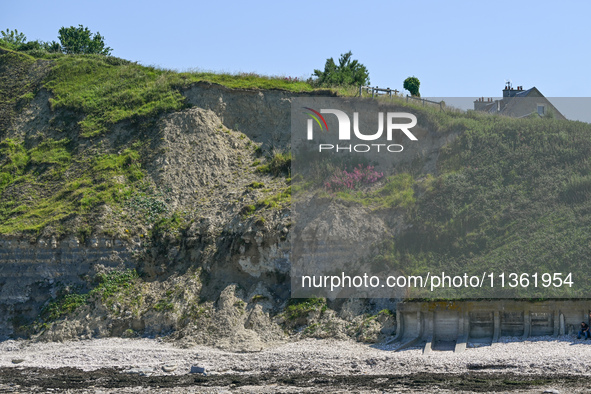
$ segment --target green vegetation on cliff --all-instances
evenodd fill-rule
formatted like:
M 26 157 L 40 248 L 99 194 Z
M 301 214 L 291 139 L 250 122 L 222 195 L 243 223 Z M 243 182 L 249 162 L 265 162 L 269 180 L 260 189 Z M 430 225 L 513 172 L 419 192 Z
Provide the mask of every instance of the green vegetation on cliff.
M 39 60 L 48 71 L 41 86 L 46 88 L 54 94 L 51 100 L 52 109 L 68 109 L 82 116 L 79 124 L 82 136 L 91 137 L 107 131 L 109 127 L 120 121 L 154 116 L 160 113 L 180 110 L 186 106 L 185 98 L 181 94 L 181 90 L 197 82 L 210 82 L 237 89 L 279 89 L 297 92 L 314 90 L 310 84 L 289 78 L 263 76 L 252 73 L 242 73 L 236 74 L 205 72 L 179 72 L 141 65 L 118 58 L 99 55 L 76 55 L 48 54 L 37 51 L 30 51 L 31 54 L 51 59 L 50 62 Z M 25 53 L 0 49 L 0 70 L 3 76 L 1 91 L 4 97 L 14 101 L 32 92 L 31 85 L 27 84 L 25 72 L 36 63 L 35 58 Z M 14 81 L 21 78 L 26 82 L 21 86 Z
M 122 59 L 98 55 L 68 55 L 35 51 L 17 52 L 0 48 L 0 234 L 38 233 L 49 226 L 52 233 L 62 234 L 72 232 L 84 236 L 90 233 L 94 225 L 106 220 L 104 207 L 117 216 L 126 217 L 125 210 L 134 214 L 125 221 L 145 224 L 158 223 L 153 233 L 162 232 L 163 226 L 178 227 L 181 220 L 170 212 L 162 192 L 145 180 L 147 157 L 155 155 L 154 146 L 160 137 L 149 131 L 158 115 L 181 110 L 188 106 L 181 90 L 197 82 L 211 82 L 238 89 L 282 89 L 294 91 L 309 91 L 313 88 L 306 83 L 284 78 L 265 77 L 252 74 L 220 74 L 200 72 L 181 73 L 142 66 Z M 44 89 L 48 91 L 51 114 L 44 125 L 46 132 L 27 131 L 15 133 L 14 126 L 22 126 L 22 113 Z M 289 155 L 279 155 L 282 161 L 272 160 L 268 172 L 277 175 L 289 172 Z M 134 129 L 133 134 L 111 141 L 109 136 L 115 125 L 124 123 Z M 111 214 L 112 227 L 122 228 L 107 231 L 123 234 L 125 226 L 122 222 L 114 221 Z M 48 102 L 44 97 L 33 111 L 44 111 Z
M 399 102 L 413 109 L 422 124 L 434 133 L 458 133 L 458 138 L 442 150 L 435 173 L 428 176 L 412 167 L 380 180 L 368 195 L 356 191 L 338 192 L 334 197 L 378 209 L 399 209 L 405 212 L 409 225 L 394 241 L 383 245 L 376 259 L 410 274 L 425 271 L 426 267 L 445 270 L 466 269 L 470 273 L 489 272 L 501 267 L 519 272 L 561 272 L 563 267 L 584 267 L 591 258 L 589 235 L 591 231 L 591 164 L 587 156 L 591 149 L 591 124 L 551 119 L 514 119 L 475 113 L 440 112 Z M 197 82 L 207 81 L 242 89 L 283 89 L 297 92 L 314 90 L 308 83 L 281 78 L 192 72 L 181 73 L 143 66 L 117 58 L 94 55 L 48 55 L 41 59 L 8 50 L 0 51 L 0 234 L 37 233 L 50 225 L 65 233 L 64 221 L 80 219 L 66 230 L 87 234 L 89 224 L 106 207 L 116 213 L 125 207 L 150 223 L 156 223 L 153 233 L 180 227 L 183 220 L 169 211 L 163 194 L 146 183 L 146 165 L 158 136 L 145 137 L 158 114 L 184 109 L 188 105 L 181 92 Z M 6 134 L 23 111 L 43 90 L 47 89 L 53 111 L 48 135 L 40 135 L 30 130 Z M 289 175 L 291 154 L 277 154 L 262 164 L 257 160 L 254 171 L 261 176 Z M 291 199 L 291 187 L 263 196 L 247 213 L 266 207 L 284 206 Z M 128 135 L 109 138 L 115 125 L 133 125 Z M 331 173 L 324 169 L 319 174 L 327 176 Z
M 83 217 L 91 213 L 97 208 L 105 204 L 112 206 L 120 205 L 136 190 L 136 186 L 143 176 L 138 160 L 140 155 L 134 149 L 126 149 L 118 155 L 112 154 L 99 155 L 93 158 L 71 157 L 76 149 L 68 139 L 56 141 L 49 138 L 27 150 L 24 144 L 13 139 L 4 139 L 0 144 L 0 212 L 0 233 L 37 232 L 50 224 L 55 224 L 66 218 L 79 215 Z M 84 224 L 78 230 L 83 231 Z
M 10 122 L 23 107 L 30 102 L 38 89 L 36 85 L 38 85 L 43 75 L 42 71 L 45 67 L 43 61 L 36 61 L 33 57 L 20 53 L 0 49 L 0 131 L 6 128 Z
M 479 276 L 484 272 L 509 272 L 524 273 L 563 272 L 565 277 L 570 270 L 582 273 L 576 280 L 589 282 L 586 266 L 591 257 L 591 164 L 587 155 L 591 150 L 591 125 L 585 123 L 547 119 L 516 119 L 476 114 L 468 114 L 451 123 L 464 130 L 454 142 L 443 149 L 438 164 L 438 176 L 423 182 L 422 192 L 408 215 L 412 227 L 405 231 L 394 241 L 387 244 L 377 259 L 401 269 L 408 274 L 431 272 L 465 272 Z M 458 296 L 450 289 L 449 297 Z M 551 289 L 544 294 L 552 297 Z M 575 293 L 571 296 L 589 296 Z
M 73 110 L 85 115 L 84 119 L 80 121 L 82 136 L 91 137 L 107 131 L 110 126 L 122 120 L 154 116 L 160 113 L 181 110 L 186 106 L 185 100 L 180 91 L 194 83 L 204 81 L 221 84 L 230 88 L 247 89 L 283 89 L 293 91 L 309 91 L 313 89 L 305 82 L 291 82 L 281 78 L 269 78 L 251 74 L 240 74 L 236 75 L 199 72 L 183 73 L 143 66 L 115 58 L 95 55 L 97 56 L 65 56 L 57 59 L 43 85 L 55 94 L 50 103 L 54 109 L 61 108 Z
M 370 163 L 348 162 L 339 156 L 329 159 L 314 152 L 297 152 L 294 162 L 309 163 L 302 167 L 307 174 L 295 173 L 293 188 L 298 200 L 298 192 L 320 191 L 322 197 L 343 202 L 343 209 L 354 203 L 388 215 L 392 209 L 403 215 L 405 228 L 380 246 L 374 256 L 374 266 L 388 274 L 423 275 L 444 272 L 451 275 L 474 275 L 480 278 L 485 272 L 526 274 L 562 273 L 563 280 L 572 271 L 579 291 L 564 285 L 560 291 L 543 287 L 539 279 L 537 289 L 520 287 L 504 291 L 516 297 L 527 297 L 535 291 L 543 297 L 587 297 L 589 292 L 581 291 L 581 283 L 591 283 L 591 276 L 586 268 L 591 258 L 591 151 L 591 124 L 548 118 L 529 118 L 519 119 L 472 112 L 464 113 L 409 106 L 424 127 L 443 136 L 458 135 L 455 139 L 440 150 L 435 171 L 429 175 L 424 172 L 425 164 L 419 160 L 411 165 L 397 166 L 393 175 L 383 177 L 358 187 L 345 182 L 355 168 L 368 169 Z M 478 292 L 451 289 L 437 293 L 447 298 L 478 297 Z M 416 289 L 412 296 L 432 298 L 429 290 Z M 344 187 L 336 188 L 337 181 L 343 181 Z M 359 176 L 351 181 L 361 184 Z

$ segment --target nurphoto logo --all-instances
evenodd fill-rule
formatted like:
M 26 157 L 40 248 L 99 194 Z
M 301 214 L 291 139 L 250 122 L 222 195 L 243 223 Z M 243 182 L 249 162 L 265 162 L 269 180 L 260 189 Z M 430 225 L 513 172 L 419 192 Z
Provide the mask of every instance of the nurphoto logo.
M 369 134 L 361 132 L 360 127 L 359 112 L 353 112 L 353 129 L 354 137 L 361 141 L 376 141 L 382 138 L 385 127 L 386 133 L 386 141 L 391 143 L 395 132 L 402 132 L 410 141 L 417 141 L 417 139 L 410 129 L 417 125 L 417 120 L 416 116 L 410 113 L 402 112 L 377 112 L 378 124 L 378 130 Z M 316 123 L 322 132 L 330 132 L 325 117 L 321 114 L 330 114 L 335 115 L 338 122 L 338 137 L 339 141 L 351 141 L 351 123 L 349 115 L 342 110 L 334 109 L 320 109 L 320 112 L 309 107 L 303 107 L 310 113 L 306 113 L 311 117 L 307 121 L 307 140 L 314 140 L 314 124 Z M 393 144 L 379 143 L 346 145 L 321 143 L 318 146 L 319 152 L 326 151 L 358 153 L 365 153 L 370 151 L 374 151 L 378 152 L 385 151 L 393 153 L 402 152 L 404 148 L 401 144 Z M 411 122 L 406 122 L 400 123 L 400 120 L 408 120 Z

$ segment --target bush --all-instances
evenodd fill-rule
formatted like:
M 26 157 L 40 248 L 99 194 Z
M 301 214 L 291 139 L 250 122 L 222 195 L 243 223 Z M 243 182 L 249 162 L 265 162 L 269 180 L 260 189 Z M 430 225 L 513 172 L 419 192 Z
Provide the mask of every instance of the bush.
M 263 188 L 265 187 L 264 183 L 256 182 L 257 181 L 253 182 L 246 188 L 254 189 L 258 189 Z
M 28 42 L 21 44 L 16 48 L 20 51 L 28 51 L 39 50 L 43 49 L 41 43 L 38 41 L 28 41 Z
M 40 318 L 47 322 L 54 321 L 77 310 L 81 306 L 87 303 L 88 299 L 88 294 L 83 294 L 77 293 L 78 289 L 61 289 L 58 293 L 56 298 L 52 300 L 46 305 L 42 309 L 40 312 Z
M 37 40 L 28 42 L 26 36 L 21 32 L 20 34 L 17 29 L 13 30 L 6 29 L 6 31 L 0 31 L 2 38 L 0 38 L 0 45 L 13 50 L 28 52 L 32 51 L 36 52 L 61 53 L 61 45 L 55 41 L 47 42 Z
M 244 217 L 249 216 L 255 212 L 256 208 L 254 205 L 246 205 L 244 206 L 243 206 L 240 212 Z
M 19 46 L 26 42 L 26 36 L 21 32 L 20 34 L 17 29 L 13 30 L 6 29 L 5 31 L 0 31 L 2 38 L 0 38 L 0 44 L 10 49 L 17 50 Z
M 105 46 L 104 37 L 98 32 L 93 35 L 90 30 L 82 25 L 78 27 L 71 26 L 67 28 L 65 27 L 60 28 L 59 33 L 59 39 L 64 52 L 68 54 L 93 54 L 110 55 L 111 51 L 111 48 Z
M 290 151 L 286 153 L 281 153 L 275 154 L 269 163 L 259 166 L 256 169 L 257 172 L 262 173 L 267 173 L 277 176 L 282 175 L 280 174 L 289 175 L 291 171 L 291 164 L 292 156 Z
M 350 51 L 341 55 L 338 66 L 335 63 L 332 57 L 326 60 L 324 71 L 315 70 L 313 75 L 317 77 L 316 83 L 320 86 L 348 86 L 353 85 L 357 86 L 369 84 L 369 73 L 365 66 L 360 63 L 356 60 L 351 60 L 352 52 Z
M 591 176 L 587 175 L 588 176 L 572 176 L 567 182 L 561 195 L 561 197 L 564 201 L 577 203 L 578 202 L 584 202 L 588 200 L 591 195 Z
M 54 41 L 50 41 L 52 42 L 42 42 L 41 44 L 44 50 L 45 50 L 50 53 L 57 53 L 62 52 L 61 46 L 58 42 Z
M 403 85 L 404 89 L 408 90 L 411 94 L 413 96 L 420 97 L 419 86 L 420 88 L 420 82 L 417 77 L 412 76 L 414 77 L 409 77 L 404 81 Z
M 318 311 L 322 313 L 326 311 L 327 307 L 325 298 L 311 298 L 295 299 L 293 298 L 289 300 L 287 308 L 285 310 L 284 315 L 287 319 L 292 321 L 304 317 L 306 317 L 308 313 Z

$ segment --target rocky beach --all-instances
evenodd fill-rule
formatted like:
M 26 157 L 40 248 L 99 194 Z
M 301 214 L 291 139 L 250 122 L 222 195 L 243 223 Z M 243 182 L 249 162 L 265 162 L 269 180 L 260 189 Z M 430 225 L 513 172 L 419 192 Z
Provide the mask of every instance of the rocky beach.
M 370 345 L 352 341 L 309 339 L 286 343 L 260 351 L 236 353 L 183 342 L 169 342 L 165 338 L 139 339 L 109 338 L 60 342 L 35 342 L 24 340 L 10 340 L 0 343 L 0 391 L 5 392 L 44 392 L 52 390 L 75 393 L 98 392 L 160 392 L 164 393 L 267 392 L 404 392 L 446 391 L 461 392 L 585 392 L 587 379 L 591 374 L 591 366 L 581 361 L 589 358 L 591 342 L 576 339 L 571 336 L 533 337 L 526 341 L 505 337 L 495 344 L 468 343 L 467 349 L 460 353 L 438 349 L 425 355 L 420 346 L 396 352 L 397 344 L 388 345 L 380 344 Z

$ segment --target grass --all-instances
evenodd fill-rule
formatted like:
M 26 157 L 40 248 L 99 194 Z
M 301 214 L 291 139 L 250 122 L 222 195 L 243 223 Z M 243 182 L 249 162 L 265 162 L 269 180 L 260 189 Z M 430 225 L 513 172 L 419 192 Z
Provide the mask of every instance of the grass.
M 563 288 L 560 295 L 574 298 L 587 296 L 591 277 L 585 267 L 590 258 L 588 248 L 591 229 L 591 162 L 587 154 L 591 149 L 591 124 L 547 118 L 517 119 L 472 112 L 461 113 L 395 102 L 412 110 L 430 132 L 442 135 L 457 134 L 456 140 L 441 149 L 435 174 L 423 174 L 424 161 L 398 168 L 398 174 L 357 191 L 335 193 L 333 197 L 377 209 L 404 208 L 405 222 L 408 227 L 392 240 L 385 242 L 374 257 L 374 263 L 388 271 L 412 275 L 442 271 L 481 276 L 483 272 L 576 272 L 578 288 Z M 298 152 L 294 160 L 296 171 L 292 181 L 295 194 L 324 192 L 324 184 L 337 169 L 352 168 L 360 163 L 346 162 L 338 157 L 331 159 L 320 157 L 317 152 Z M 518 297 L 556 297 L 556 291 L 539 287 L 535 289 L 504 289 L 504 296 Z M 469 289 L 441 291 L 443 298 L 478 297 L 478 292 L 468 294 Z M 428 298 L 428 292 L 420 295 Z
M 121 62 L 111 57 L 89 56 L 67 56 L 56 59 L 51 71 L 44 82 L 44 86 L 52 91 L 54 95 L 50 102 L 53 109 L 65 108 L 84 114 L 84 119 L 79 122 L 82 137 L 92 137 L 105 132 L 114 124 L 123 120 L 156 115 L 163 112 L 179 110 L 184 107 L 184 98 L 178 90 L 178 76 L 171 72 L 127 62 Z
M 284 175 L 289 177 L 291 170 L 291 165 L 292 157 L 291 152 L 287 152 L 283 153 L 275 153 L 268 163 L 256 167 L 256 172 L 263 174 L 270 174 L 276 176 Z
M 39 64 L 34 58 L 25 54 L 1 48 L 0 49 L 0 130 L 7 129 L 10 124 L 12 119 L 17 115 L 21 107 L 32 99 L 37 89 L 37 75 L 41 75 L 44 66 Z
M 154 305 L 153 309 L 158 312 L 164 312 L 173 311 L 174 309 L 174 305 L 170 300 L 166 299 L 161 299 Z
M 33 100 L 38 90 L 45 86 L 51 93 L 50 105 L 55 110 L 62 110 L 50 124 L 50 128 L 61 133 L 66 129 L 67 138 L 33 140 L 25 142 L 17 139 L 6 139 L 0 142 L 0 234 L 37 233 L 48 227 L 59 235 L 71 230 L 75 233 L 88 234 L 93 230 L 94 217 L 101 206 L 108 206 L 115 212 L 126 210 L 141 222 L 154 223 L 170 215 L 166 199 L 144 186 L 145 171 L 141 166 L 144 150 L 132 142 L 142 140 L 141 134 L 122 146 L 120 141 L 116 141 L 118 154 L 102 147 L 102 140 L 88 148 L 81 148 L 77 137 L 96 138 L 109 132 L 115 124 L 125 121 L 132 122 L 141 121 L 136 130 L 161 113 L 180 110 L 188 106 L 180 91 L 197 82 L 206 81 L 240 89 L 283 89 L 291 91 L 309 91 L 313 88 L 304 82 L 277 77 L 267 77 L 254 74 L 221 74 L 202 72 L 177 72 L 144 66 L 118 58 L 93 55 L 51 56 L 36 52 L 31 55 L 0 49 L 0 129 L 11 121 L 22 105 Z M 290 154 L 276 154 L 259 171 L 274 175 L 289 174 Z M 71 229 L 62 225 L 67 219 L 81 217 L 81 224 Z M 280 196 L 265 202 L 272 207 L 286 197 Z M 251 189 L 264 188 L 262 183 L 252 183 Z M 110 226 L 116 228 L 119 223 L 115 222 Z M 260 147 L 252 145 L 261 153 Z
M 253 182 L 247 186 L 247 190 L 249 190 L 265 188 L 265 187 L 264 183 L 258 182 L 254 181 L 256 182 Z
M 247 218 L 252 216 L 258 209 L 263 209 L 267 208 L 274 209 L 282 209 L 291 203 L 291 186 L 289 186 L 277 193 L 269 196 L 258 201 L 256 205 L 250 204 L 243 206 L 240 212 L 243 218 Z M 263 225 L 267 222 L 263 216 L 259 216 L 256 220 L 257 225 Z
M 58 294 L 56 298 L 43 307 L 40 313 L 40 319 L 45 322 L 50 322 L 55 321 L 64 316 L 72 313 L 82 306 L 86 304 L 88 300 L 88 294 L 71 293 L 63 289 Z
M 197 71 L 195 72 L 184 72 L 179 74 L 184 83 L 192 83 L 201 81 L 205 81 L 219 84 L 230 88 L 239 89 L 276 89 L 296 92 L 313 91 L 314 89 L 311 85 L 304 81 L 291 81 L 283 77 L 275 76 L 265 76 L 254 73 L 225 73 L 203 72 Z
M 167 203 L 163 201 L 164 197 L 162 193 L 156 194 L 150 194 L 140 191 L 134 192 L 134 194 L 127 198 L 124 204 L 126 208 L 143 217 L 150 223 L 152 223 L 157 220 L 163 215 L 169 212 L 169 207 Z
M 254 205 L 250 204 L 242 207 L 241 212 L 242 216 L 244 217 L 248 217 L 253 214 L 256 210 L 256 206 Z
M 180 110 L 186 107 L 187 103 L 180 90 L 198 82 L 205 81 L 220 84 L 230 88 L 243 89 L 281 89 L 291 91 L 312 91 L 312 87 L 304 82 L 290 82 L 280 77 L 267 77 L 254 74 L 233 74 L 198 72 L 178 72 L 141 65 L 116 58 L 94 55 L 80 55 L 78 56 L 63 56 L 54 60 L 51 71 L 44 81 L 44 86 L 53 92 L 54 96 L 50 101 L 53 109 L 63 108 L 78 112 L 84 117 L 79 123 L 82 137 L 93 137 L 107 132 L 112 125 L 122 121 L 156 116 L 161 113 Z
M 154 223 L 153 227 L 150 231 L 150 236 L 158 238 L 170 237 L 179 238 L 181 234 L 180 235 L 181 228 L 183 228 L 185 224 L 185 220 L 178 212 L 174 212 L 171 216 L 162 216 Z
M 284 312 L 284 316 L 291 321 L 296 320 L 302 317 L 306 317 L 310 312 L 318 311 L 323 312 L 327 309 L 326 300 L 322 298 L 309 298 L 307 299 L 290 299 L 289 303 Z
M 70 142 L 66 139 L 58 141 L 47 139 L 34 148 L 26 149 L 22 143 L 13 139 L 5 139 L 0 144 L 0 198 L 0 233 L 10 233 L 21 230 L 37 230 L 41 228 L 49 221 L 54 219 L 58 220 L 68 214 L 67 206 L 55 196 L 43 197 L 47 188 L 63 175 L 71 163 L 71 155 L 67 148 Z M 24 199 L 17 191 L 25 193 Z
M 72 144 L 68 139 L 57 140 L 49 139 L 44 140 L 34 147 L 27 149 L 23 143 L 14 139 L 5 139 L 0 144 L 0 234 L 13 234 L 21 232 L 30 232 L 37 233 L 48 225 L 58 226 L 62 220 L 73 215 L 88 217 L 100 206 L 109 205 L 113 207 L 122 206 L 138 186 L 144 175 L 140 165 L 138 151 L 130 148 L 124 150 L 119 154 L 106 154 L 86 159 L 75 157 Z M 63 175 L 69 173 L 68 178 Z
M 56 141 L 52 139 L 47 139 L 31 150 L 29 155 L 31 164 L 34 165 L 55 165 L 61 167 L 66 167 L 71 161 L 72 157 L 66 146 L 71 142 L 67 139 Z
M 577 272 L 578 284 L 588 283 L 591 278 L 585 267 L 588 260 L 588 235 L 591 231 L 591 202 L 589 198 L 591 169 L 588 153 L 591 148 L 591 125 L 579 122 L 562 121 L 553 119 L 517 119 L 470 114 L 440 122 L 448 127 L 462 127 L 466 130 L 451 144 L 442 151 L 438 165 L 440 175 L 429 180 L 423 193 L 415 199 L 415 204 L 408 218 L 411 227 L 390 244 L 381 255 L 389 266 L 407 273 L 461 270 L 470 275 L 490 271 L 521 272 Z M 576 289 L 563 289 L 566 296 L 579 297 L 588 295 L 587 285 L 580 285 Z M 532 297 L 533 290 L 515 289 L 512 297 Z M 552 289 L 537 288 L 535 296 L 546 297 L 554 295 Z M 449 291 L 448 297 L 457 297 L 458 293 Z
M 40 327 L 44 324 L 50 323 L 74 312 L 79 308 L 87 304 L 93 299 L 98 298 L 104 303 L 111 305 L 108 300 L 123 291 L 129 291 L 137 281 L 138 277 L 138 273 L 134 270 L 114 271 L 107 273 L 99 273 L 95 278 L 96 286 L 88 292 L 84 293 L 78 288 L 65 288 L 59 291 L 57 297 L 43 307 L 37 320 L 36 325 Z
M 409 208 L 413 206 L 415 202 L 414 190 L 413 189 L 414 181 L 411 175 L 407 173 L 403 173 L 390 176 L 386 179 L 382 186 L 373 191 L 358 191 L 354 190 L 350 191 L 342 191 L 335 194 L 336 197 L 342 200 L 356 202 L 374 209 L 401 208 Z
M 291 203 L 291 185 L 282 191 L 278 193 L 263 199 L 258 202 L 258 207 L 273 208 L 280 208 L 286 205 Z
M 17 52 L 0 48 L 0 70 L 11 70 L 12 72 L 0 73 L 0 94 L 0 107 L 3 103 L 27 102 L 33 99 L 37 87 L 31 85 L 27 78 L 32 69 L 43 66 L 50 70 L 43 80 L 42 86 L 50 90 L 53 95 L 50 101 L 53 109 L 61 108 L 73 111 L 83 118 L 78 121 L 81 137 L 91 138 L 107 132 L 115 123 L 153 117 L 164 112 L 176 111 L 184 108 L 188 105 L 180 90 L 199 82 L 215 83 L 234 89 L 274 89 L 295 92 L 307 92 L 318 90 L 308 82 L 283 77 L 259 75 L 255 73 L 221 73 L 197 71 L 189 72 L 179 72 L 142 65 L 119 58 L 97 55 L 74 55 L 50 54 L 43 51 Z M 343 96 L 354 96 L 358 93 L 355 87 L 337 87 L 324 91 L 328 94 L 337 94 Z M 277 170 L 275 163 L 268 169 L 273 173 Z M 43 64 L 40 59 L 46 59 Z
M 135 269 L 129 269 L 122 271 L 112 271 L 108 273 L 99 273 L 96 277 L 97 286 L 88 293 L 90 297 L 99 297 L 103 302 L 123 290 L 132 288 L 136 281 L 138 280 L 139 276 Z

